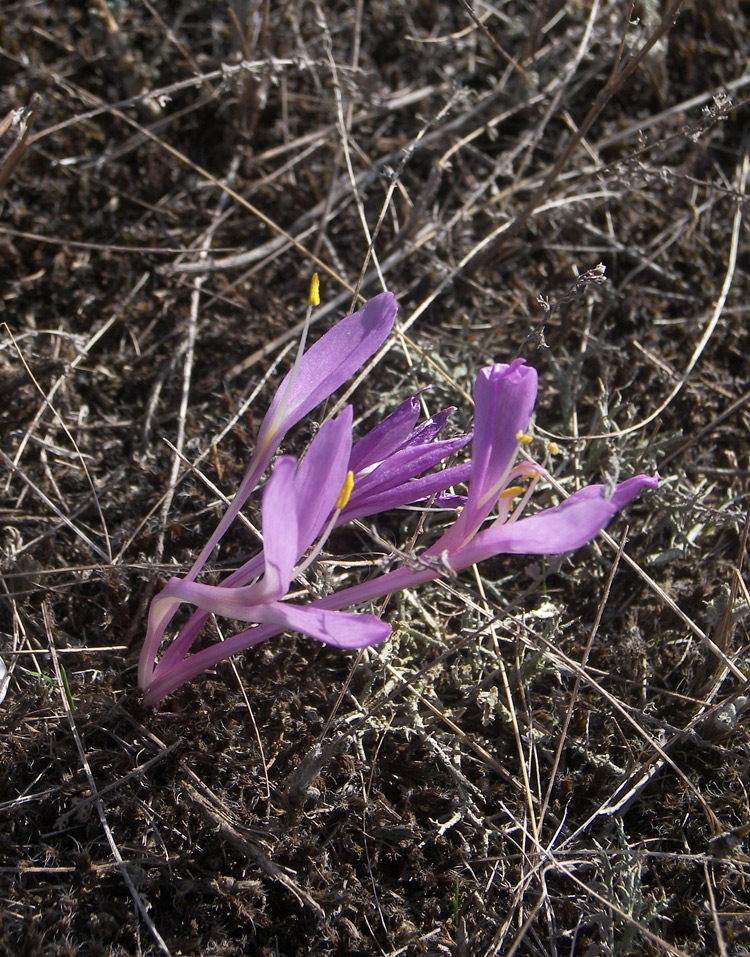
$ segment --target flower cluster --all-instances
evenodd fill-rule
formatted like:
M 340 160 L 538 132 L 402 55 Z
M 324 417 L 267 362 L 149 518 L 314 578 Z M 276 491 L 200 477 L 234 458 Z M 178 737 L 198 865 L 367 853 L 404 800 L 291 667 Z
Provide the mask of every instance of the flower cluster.
M 320 428 L 302 460 L 282 455 L 275 464 L 263 494 L 261 509 L 263 549 L 215 587 L 195 581 L 218 541 L 223 537 L 263 475 L 288 430 L 337 389 L 383 344 L 393 326 L 398 305 L 391 293 L 383 293 L 337 324 L 302 356 L 282 383 L 261 425 L 257 446 L 235 498 L 186 578 L 173 578 L 153 600 L 139 666 L 139 680 L 147 704 L 154 704 L 189 680 L 224 659 L 289 629 L 341 648 L 362 648 L 382 642 L 390 633 L 390 626 L 372 614 L 344 610 L 461 570 L 501 553 L 555 554 L 575 549 L 592 540 L 644 487 L 655 487 L 659 479 L 640 474 L 610 489 L 598 484 L 583 488 L 557 506 L 522 518 L 522 514 L 543 469 L 530 461 L 516 462 L 537 398 L 537 372 L 520 360 L 481 368 L 475 386 L 475 433 L 451 439 L 438 438 L 452 410 L 447 409 L 418 426 L 419 397 L 414 395 L 354 445 L 352 437 L 353 410 L 350 406 Z M 350 520 L 425 501 L 457 508 L 458 518 L 415 562 L 302 605 L 286 599 L 292 584 L 315 559 L 332 529 Z M 192 646 L 212 613 L 253 625 L 249 629 L 190 655 Z M 157 662 L 158 648 L 177 609 L 185 601 L 197 609 Z M 429 471 L 472 442 L 470 462 Z M 466 497 L 449 493 L 455 485 L 468 484 Z M 526 490 L 517 482 L 531 479 Z

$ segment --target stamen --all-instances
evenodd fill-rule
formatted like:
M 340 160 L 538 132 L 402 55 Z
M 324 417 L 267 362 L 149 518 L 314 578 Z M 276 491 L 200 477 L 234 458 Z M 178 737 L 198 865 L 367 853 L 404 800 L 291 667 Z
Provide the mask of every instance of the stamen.
M 319 276 L 317 272 L 315 272 L 312 277 L 310 287 L 308 303 L 309 306 L 316 306 L 320 305 L 320 296 L 319 289 L 320 287 Z
M 533 441 L 533 437 L 527 433 L 522 433 L 524 432 L 520 431 L 516 434 L 516 438 L 522 446 L 526 446 L 530 445 Z
M 506 486 L 499 494 L 496 503 L 497 517 L 493 525 L 502 525 L 508 521 L 512 523 L 519 518 L 529 500 L 540 477 L 539 469 L 530 463 L 522 463 L 511 470 L 506 478 L 507 482 L 530 478 L 531 482 L 527 488 L 516 484 Z M 523 496 L 511 513 L 513 501 L 519 495 Z
M 503 490 L 507 488 L 507 483 L 513 479 L 531 477 L 538 474 L 536 468 L 526 463 L 521 463 L 516 467 L 509 466 L 496 483 L 489 489 L 485 493 L 480 499 L 478 503 L 479 508 L 484 507 L 488 501 L 499 502 L 503 499 Z
M 343 510 L 348 503 L 354 486 L 354 473 L 350 469 L 347 473 L 344 485 L 337 500 L 336 506 L 336 510 L 339 511 Z
M 305 350 L 306 342 L 308 336 L 313 306 L 314 307 L 320 304 L 319 285 L 319 278 L 318 273 L 314 273 L 311 282 L 307 310 L 299 344 L 298 351 L 289 385 L 289 391 L 290 393 L 295 383 L 300 363 Z
M 552 455 L 557 455 L 560 451 L 559 446 L 556 442 L 552 441 L 548 443 L 548 452 Z
M 507 521 L 508 524 L 512 524 L 520 518 L 534 491 L 540 477 L 538 472 L 531 481 L 522 498 Z

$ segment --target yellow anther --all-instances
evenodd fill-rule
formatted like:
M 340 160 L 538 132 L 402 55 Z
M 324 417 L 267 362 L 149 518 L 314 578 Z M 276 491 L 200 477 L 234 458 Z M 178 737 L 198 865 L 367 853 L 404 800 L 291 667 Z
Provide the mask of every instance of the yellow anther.
M 311 306 L 316 306 L 320 305 L 320 301 L 319 286 L 320 288 L 319 276 L 317 272 L 315 272 L 312 277 L 310 287 L 308 304 Z
M 559 454 L 560 450 L 559 446 L 556 442 L 552 441 L 548 443 L 548 450 L 551 455 L 555 455 Z
M 336 504 L 336 509 L 340 511 L 345 508 L 349 501 L 354 485 L 354 475 L 353 471 L 348 471 L 344 485 L 341 491 Z
M 503 491 L 500 496 L 501 499 L 506 499 L 513 498 L 516 496 L 525 492 L 525 489 L 521 486 L 510 486 Z
M 522 445 L 527 446 L 533 442 L 532 436 L 519 430 L 516 436 L 516 438 Z

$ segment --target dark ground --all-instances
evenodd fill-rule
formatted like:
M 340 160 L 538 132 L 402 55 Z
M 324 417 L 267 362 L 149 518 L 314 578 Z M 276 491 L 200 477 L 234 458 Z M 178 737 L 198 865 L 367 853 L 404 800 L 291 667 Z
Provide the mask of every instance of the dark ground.
M 21 0 L 0 10 L 0 115 L 30 107 L 2 136 L 0 391 L 3 590 L 0 655 L 12 673 L 0 714 L 0 954 L 449 955 L 750 954 L 748 673 L 743 531 L 750 489 L 748 337 L 748 112 L 750 21 L 738 0 L 683 2 L 674 26 L 657 2 L 616 2 L 303 2 L 210 2 Z M 541 372 L 536 434 L 558 436 L 557 479 L 569 490 L 613 472 L 660 471 L 660 491 L 640 497 L 609 530 L 626 547 L 607 591 L 617 549 L 603 539 L 559 561 L 499 558 L 457 579 L 394 597 L 385 611 L 395 635 L 384 647 L 357 658 L 294 635 L 281 637 L 185 686 L 154 711 L 143 708 L 134 675 L 149 600 L 170 572 L 186 569 L 216 523 L 222 505 L 165 441 L 231 496 L 281 372 L 314 268 L 323 276 L 319 331 L 348 310 L 373 231 L 383 215 L 362 292 L 381 290 L 375 263 L 400 301 L 406 339 L 398 339 L 353 395 L 364 426 L 429 382 L 431 408 L 456 403 L 455 429 L 470 427 L 472 382 L 479 366 L 523 353 Z M 406 511 L 365 525 L 334 538 L 329 549 L 349 559 L 379 561 L 389 543 L 408 545 L 418 517 Z M 214 561 L 233 567 L 253 543 L 238 527 Z M 567 298 L 577 275 L 604 262 L 609 282 Z M 537 296 L 559 305 L 546 326 L 546 350 L 524 342 L 543 315 Z M 299 454 L 311 432 L 301 427 L 285 447 Z

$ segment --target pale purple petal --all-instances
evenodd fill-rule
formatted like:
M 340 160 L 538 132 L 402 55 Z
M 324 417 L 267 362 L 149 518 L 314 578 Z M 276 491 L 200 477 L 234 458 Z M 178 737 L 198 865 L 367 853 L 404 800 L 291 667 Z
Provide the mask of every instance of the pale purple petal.
M 445 538 L 444 547 L 452 551 L 466 543 L 479 528 L 494 506 L 517 454 L 519 446 L 518 435 L 526 432 L 536 400 L 538 377 L 535 369 L 525 366 L 524 360 L 518 359 L 509 365 L 498 364 L 480 369 L 475 389 L 475 425 L 472 452 L 472 467 L 466 506 L 453 527 Z
M 243 632 L 187 658 L 167 670 L 161 661 L 154 672 L 141 685 L 145 693 L 144 704 L 154 706 L 165 696 L 206 669 L 283 631 L 295 631 L 327 644 L 346 649 L 364 648 L 380 643 L 390 636 L 391 630 L 389 625 L 373 615 L 326 610 L 314 605 L 298 606 L 283 602 L 274 602 L 258 605 L 245 603 L 240 595 L 248 589 L 229 589 L 172 579 L 178 586 L 182 599 L 199 603 L 201 607 L 228 618 L 257 623 L 258 627 Z
M 296 489 L 295 487 L 297 463 L 293 457 L 285 456 L 278 460 L 264 491 L 261 510 L 265 560 L 263 580 L 257 585 L 247 587 L 256 589 L 254 600 L 259 602 L 275 600 L 287 593 L 298 555 L 298 543 L 299 539 Z
M 521 358 L 509 365 L 499 364 L 481 369 L 478 375 L 475 390 L 475 422 L 472 467 L 470 499 L 478 497 L 489 488 L 494 488 L 513 463 L 519 447 L 518 434 L 526 432 L 536 400 L 538 376 L 535 369 L 526 366 Z
M 264 551 L 250 559 L 218 586 L 227 591 L 233 588 L 246 604 L 273 601 L 287 593 L 294 566 L 318 534 L 334 508 L 345 479 L 351 447 L 352 410 L 349 406 L 337 419 L 322 426 L 297 471 L 295 459 L 286 457 L 279 460 L 264 493 L 262 515 L 265 544 Z M 204 592 L 199 588 L 193 591 L 181 590 L 181 601 L 192 601 L 199 608 L 165 651 L 160 663 L 163 674 L 186 657 L 211 613 L 227 614 L 213 598 L 214 592 Z M 148 677 L 147 659 L 150 655 L 151 669 L 162 636 L 180 601 L 171 603 L 158 632 L 149 630 L 142 654 L 142 688 Z M 255 585 L 248 585 L 265 571 L 264 578 Z M 175 579 L 171 595 L 182 581 Z
M 298 631 L 323 642 L 343 648 L 361 648 L 379 643 L 389 636 L 391 628 L 373 615 L 325 611 L 317 607 L 296 608 L 285 603 L 255 607 L 253 614 L 264 618 L 267 622 L 235 635 L 223 642 L 217 643 L 186 658 L 167 670 L 158 665 L 150 681 L 140 684 L 144 692 L 144 705 L 154 707 L 165 697 L 209 668 L 230 657 L 257 645 L 286 630 Z M 277 619 L 278 623 L 271 622 L 271 618 Z
M 398 305 L 392 293 L 384 292 L 370 300 L 357 312 L 342 319 L 305 353 L 297 369 L 293 383 L 289 389 L 294 370 L 290 371 L 282 382 L 262 423 L 258 438 L 258 449 L 276 448 L 286 432 L 348 380 L 377 350 L 385 341 L 394 324 Z
M 182 579 L 171 579 L 159 597 L 160 598 L 169 590 L 170 595 L 179 594 L 180 600 L 193 604 L 206 612 L 241 621 L 257 621 L 257 608 L 267 607 L 268 602 L 258 604 L 258 598 L 263 597 L 259 583 L 237 588 L 226 588 L 219 585 L 211 585 L 195 582 L 189 582 Z M 163 657 L 160 665 L 166 665 Z
M 368 647 L 383 641 L 390 635 L 391 629 L 389 625 L 373 615 L 348 613 L 337 611 L 328 611 L 318 608 L 315 604 L 300 606 L 284 602 L 277 602 L 257 610 L 263 615 L 263 623 L 278 625 L 285 630 L 297 631 L 324 643 L 338 647 L 351 649 Z
M 301 462 L 295 479 L 295 489 L 299 526 L 298 553 L 295 560 L 299 560 L 323 529 L 326 521 L 334 510 L 346 478 L 351 451 L 353 410 L 348 405 L 337 418 L 322 425 Z
M 542 554 L 552 555 L 576 549 L 591 541 L 611 520 L 623 508 L 644 488 L 655 488 L 658 484 L 658 476 L 638 475 L 618 485 L 612 497 L 606 499 L 604 485 L 589 486 L 575 493 L 559 505 L 513 523 L 494 526 L 481 532 L 467 545 L 450 556 L 451 564 L 457 571 L 498 554 Z
M 179 578 L 171 578 L 159 594 L 152 600 L 149 611 L 147 637 L 139 659 L 138 684 L 145 691 L 158 676 L 170 673 L 184 659 L 203 625 L 211 613 L 234 616 L 236 602 L 247 605 L 255 600 L 261 592 L 261 588 L 257 583 L 244 588 L 228 590 L 219 586 L 211 586 Z M 190 633 L 189 640 L 182 638 L 195 618 L 195 614 L 177 638 L 169 645 L 159 663 L 155 665 L 159 644 L 170 621 L 179 607 L 184 601 L 198 606 L 203 616 L 196 631 Z M 225 600 L 230 593 L 235 602 Z

